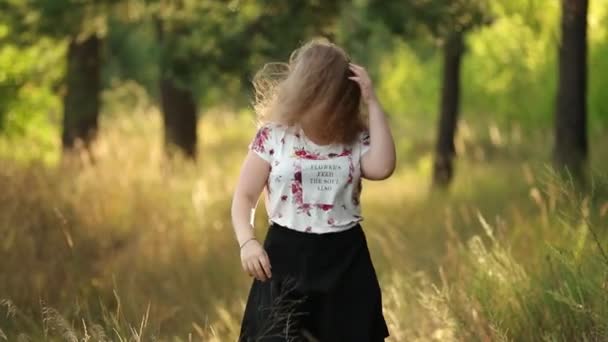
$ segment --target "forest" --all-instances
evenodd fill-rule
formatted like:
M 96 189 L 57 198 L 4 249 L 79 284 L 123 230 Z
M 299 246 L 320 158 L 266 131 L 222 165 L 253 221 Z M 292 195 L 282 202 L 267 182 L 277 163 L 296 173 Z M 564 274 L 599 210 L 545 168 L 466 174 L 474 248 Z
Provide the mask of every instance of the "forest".
M 253 77 L 266 63 L 287 62 L 292 51 L 312 39 L 323 38 L 342 46 L 356 63 L 367 67 L 396 139 L 397 168 L 389 180 L 363 182 L 363 225 L 383 293 L 384 312 L 393 341 L 608 341 L 608 100 L 608 17 L 608 0 L 80 0 L 0 0 L 0 341 L 236 341 L 251 278 L 242 270 L 229 211 L 241 164 L 256 131 Z M 256 235 L 262 239 L 269 224 L 262 200 L 255 218 Z

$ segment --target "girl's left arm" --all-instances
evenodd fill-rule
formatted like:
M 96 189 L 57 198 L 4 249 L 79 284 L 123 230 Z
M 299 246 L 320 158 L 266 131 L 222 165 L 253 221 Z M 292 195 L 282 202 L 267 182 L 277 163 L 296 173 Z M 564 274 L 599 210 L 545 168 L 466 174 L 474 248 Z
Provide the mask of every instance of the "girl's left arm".
M 382 180 L 391 176 L 395 169 L 396 161 L 396 156 L 394 140 L 389 126 L 387 118 L 373 89 L 371 80 L 366 70 L 362 67 L 357 65 L 351 64 L 350 68 L 355 75 L 351 79 L 359 84 L 362 94 L 363 99 L 367 103 L 369 114 L 369 124 L 370 146 L 369 150 L 362 156 L 361 162 L 362 176 L 367 179 L 374 180 Z

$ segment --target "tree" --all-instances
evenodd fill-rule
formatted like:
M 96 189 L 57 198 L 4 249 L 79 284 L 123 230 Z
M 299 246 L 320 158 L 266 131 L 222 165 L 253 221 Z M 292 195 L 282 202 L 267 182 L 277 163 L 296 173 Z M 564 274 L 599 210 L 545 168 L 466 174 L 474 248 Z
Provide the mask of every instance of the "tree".
M 31 11 L 38 14 L 40 19 L 32 24 L 33 30 L 43 35 L 49 35 L 59 40 L 67 39 L 68 43 L 66 76 L 64 80 L 65 90 L 63 98 L 63 120 L 62 143 L 65 152 L 74 149 L 80 142 L 87 149 L 96 136 L 100 109 L 101 74 L 103 43 L 103 38 L 107 29 L 106 24 L 106 17 L 112 5 L 116 4 L 119 0 L 92 1 L 60 0 L 56 1 L 33 0 L 29 2 Z
M 80 140 L 87 148 L 96 135 L 100 108 L 99 94 L 101 89 L 100 77 L 101 67 L 101 46 L 102 40 L 96 35 L 92 35 L 81 41 L 76 38 L 70 40 L 67 55 L 67 70 L 65 79 L 66 91 L 64 99 L 62 143 L 64 149 L 73 149 Z
M 587 128 L 587 108 L 586 101 L 587 79 L 587 22 L 588 0 L 561 0 L 561 39 L 559 47 L 559 76 L 555 117 L 555 131 L 554 160 L 557 167 L 561 169 L 566 169 L 575 177 L 582 180 L 584 165 L 588 155 Z
M 456 153 L 455 149 L 454 140 L 456 132 L 460 108 L 460 78 L 461 64 L 464 47 L 463 46 L 463 32 L 454 32 L 446 38 L 443 48 L 443 62 L 440 110 L 433 168 L 433 185 L 440 187 L 446 187 L 450 183 L 453 176 L 453 159 Z
M 180 39 L 188 35 L 188 27 L 184 26 L 178 29 L 166 29 L 167 23 L 160 19 L 156 20 L 158 42 L 161 47 L 159 86 L 160 99 L 163 121 L 165 147 L 168 154 L 172 155 L 175 147 L 180 150 L 188 157 L 194 159 L 196 155 L 197 135 L 197 104 L 192 88 L 192 81 L 193 77 L 189 75 L 188 68 L 191 57 L 187 54 L 179 55 L 171 46 L 182 41 Z
M 216 1 L 184 0 L 179 1 L 157 0 L 148 0 L 149 13 L 155 22 L 160 49 L 160 76 L 159 83 L 161 108 L 163 113 L 165 145 L 169 151 L 180 150 L 190 157 L 195 159 L 197 134 L 196 130 L 197 110 L 201 93 L 209 89 L 200 89 L 201 85 L 219 82 L 232 76 L 243 83 L 252 78 L 251 70 L 258 68 L 261 61 L 272 59 L 286 59 L 291 51 L 306 37 L 329 32 L 326 28 L 338 12 L 338 2 L 320 2 L 308 0 L 283 1 L 277 0 L 258 0 L 230 4 Z
M 443 68 L 438 127 L 433 168 L 433 186 L 440 188 L 445 188 L 450 184 L 454 173 L 453 160 L 455 156 L 454 140 L 457 129 L 460 101 L 460 73 L 462 57 L 465 50 L 464 39 L 467 32 L 478 26 L 490 22 L 488 0 L 456 0 L 452 1 L 436 0 L 401 2 L 387 2 L 379 0 L 371 1 L 371 12 L 382 18 L 392 32 L 405 38 L 420 37 L 426 37 L 433 41 L 438 41 L 441 47 Z
M 68 47 L 66 55 L 67 63 L 66 73 L 63 82 L 64 86 L 63 107 L 63 121 L 62 144 L 65 151 L 72 150 L 80 140 L 86 148 L 96 135 L 100 108 L 99 93 L 101 89 L 102 43 L 106 28 L 105 17 L 109 10 L 118 0 L 93 1 L 61 0 L 50 1 L 40 0 L 32 0 L 27 2 L 12 1 L 4 3 L 3 10 L 16 19 L 11 22 L 19 30 L 18 39 L 22 44 L 27 44 L 41 37 L 49 37 L 55 39 L 59 42 L 68 40 Z

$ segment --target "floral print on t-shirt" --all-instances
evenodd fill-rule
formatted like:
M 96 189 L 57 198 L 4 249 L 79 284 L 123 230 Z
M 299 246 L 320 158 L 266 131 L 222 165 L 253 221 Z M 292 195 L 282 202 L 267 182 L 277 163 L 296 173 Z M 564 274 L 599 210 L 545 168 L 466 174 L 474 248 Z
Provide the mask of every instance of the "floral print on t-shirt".
M 361 157 L 369 148 L 369 132 L 361 132 L 359 139 L 349 147 L 343 144 L 318 145 L 309 140 L 299 128 L 270 123 L 259 128 L 249 148 L 270 165 L 270 172 L 266 184 L 265 199 L 269 220 L 298 231 L 317 233 L 325 233 L 346 230 L 362 220 L 360 213 L 359 200 L 361 189 L 361 178 L 360 163 Z

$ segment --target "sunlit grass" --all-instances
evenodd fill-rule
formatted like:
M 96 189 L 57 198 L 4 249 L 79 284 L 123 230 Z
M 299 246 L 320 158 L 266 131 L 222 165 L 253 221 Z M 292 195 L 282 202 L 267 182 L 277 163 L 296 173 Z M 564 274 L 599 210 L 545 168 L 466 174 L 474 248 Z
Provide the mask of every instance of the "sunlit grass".
M 255 129 L 252 114 L 218 110 L 204 115 L 200 121 L 199 158 L 195 164 L 181 159 L 165 160 L 162 150 L 160 114 L 153 108 L 143 108 L 130 115 L 104 116 L 92 160 L 84 157 L 66 165 L 25 164 L 2 157 L 0 173 L 0 248 L 0 337 L 12 341 L 21 338 L 60 340 L 159 340 L 235 341 L 250 279 L 242 273 L 229 217 L 230 200 L 240 165 Z M 599 247 L 606 242 L 608 195 L 599 175 L 594 195 L 579 195 L 566 184 L 557 181 L 544 165 L 550 155 L 549 140 L 541 133 L 532 137 L 509 129 L 464 123 L 458 142 L 459 157 L 456 180 L 450 193 L 430 193 L 432 129 L 394 120 L 399 149 L 399 166 L 393 178 L 383 182 L 365 182 L 363 199 L 366 234 L 383 289 L 386 315 L 393 341 L 508 340 L 571 340 L 584 336 L 591 341 L 607 336 L 600 323 L 608 321 L 606 309 L 605 270 Z M 260 206 L 257 224 L 259 237 L 265 233 L 265 216 Z M 603 153 L 597 141 L 595 155 Z M 603 166 L 601 158 L 594 168 Z

